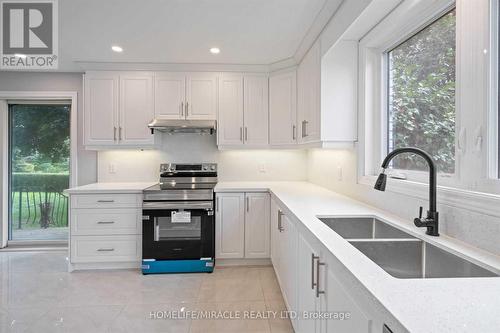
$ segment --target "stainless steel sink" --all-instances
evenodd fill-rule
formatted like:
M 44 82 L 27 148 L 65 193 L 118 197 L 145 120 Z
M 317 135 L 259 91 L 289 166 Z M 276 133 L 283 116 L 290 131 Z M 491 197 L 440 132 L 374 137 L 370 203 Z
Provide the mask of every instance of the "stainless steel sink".
M 500 275 L 493 271 L 489 270 L 451 253 L 430 244 L 408 234 L 376 218 L 368 217 L 319 217 L 320 220 L 388 273 L 397 278 L 446 278 L 469 277 L 496 277 Z
M 338 218 L 318 218 L 324 223 L 342 237 L 346 239 L 413 239 L 414 237 L 390 225 L 375 218 L 367 217 L 356 217 Z
M 446 278 L 469 277 L 495 277 L 500 275 L 494 272 L 481 267 L 471 262 L 423 241 L 418 239 L 412 240 L 370 241 L 355 240 L 349 242 L 350 243 L 388 273 L 397 278 Z

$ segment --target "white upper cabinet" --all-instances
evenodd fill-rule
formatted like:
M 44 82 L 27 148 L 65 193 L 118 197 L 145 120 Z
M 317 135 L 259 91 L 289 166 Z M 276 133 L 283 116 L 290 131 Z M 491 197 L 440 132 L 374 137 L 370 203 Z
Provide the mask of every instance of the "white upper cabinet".
M 185 113 L 186 119 L 200 119 L 215 120 L 217 112 L 217 75 L 210 73 L 192 73 L 187 76 L 186 83 L 186 106 Z
M 321 67 L 321 53 L 319 41 L 317 41 L 306 54 L 299 65 L 297 73 L 298 97 L 298 115 L 297 119 L 298 129 L 298 143 L 305 143 L 316 142 L 320 140 L 320 126 L 321 119 L 320 115 Z
M 203 120 L 215 120 L 217 112 L 217 74 L 213 73 L 168 73 L 160 72 L 156 74 L 155 83 L 155 117 L 159 119 L 180 119 Z
M 153 96 L 153 75 L 148 73 L 142 74 L 120 75 L 120 95 L 118 139 L 121 145 L 128 145 L 137 146 L 154 144 L 154 137 L 147 126 L 154 119 Z
M 244 141 L 246 145 L 257 146 L 267 146 L 269 141 L 268 110 L 268 80 L 267 76 L 261 75 L 246 75 L 244 78 Z
M 154 104 L 155 114 L 155 118 L 160 119 L 184 119 L 185 115 L 185 101 L 186 81 L 185 74 L 173 73 L 163 73 L 155 75 L 155 100 Z
M 90 72 L 85 75 L 84 120 L 84 143 L 88 148 L 131 146 L 138 147 L 146 147 L 154 144 L 154 137 L 150 132 L 147 126 L 154 117 L 153 104 L 153 73 L 146 73 Z
M 268 80 L 267 75 L 249 74 L 222 74 L 219 83 L 218 145 L 224 147 L 267 147 L 269 135 L 268 116 Z
M 296 119 L 296 103 L 297 99 L 296 70 L 290 72 L 273 75 L 269 78 L 269 95 L 270 143 L 273 146 L 292 145 L 296 143 L 297 134 Z
M 117 138 L 118 109 L 119 97 L 118 91 L 119 89 L 119 75 L 115 73 L 103 72 L 98 74 L 86 74 L 84 82 L 84 141 L 85 145 L 115 145 Z
M 239 145 L 243 144 L 243 103 L 243 75 L 239 74 L 222 74 L 219 83 L 219 103 L 218 126 L 218 145 Z

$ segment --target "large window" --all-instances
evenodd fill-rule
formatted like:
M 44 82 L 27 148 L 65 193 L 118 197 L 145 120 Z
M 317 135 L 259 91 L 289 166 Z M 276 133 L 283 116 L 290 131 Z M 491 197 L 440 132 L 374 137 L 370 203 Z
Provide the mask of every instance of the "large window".
M 388 76 L 387 105 L 388 110 L 387 121 L 387 148 L 389 152 L 396 148 L 413 146 L 420 148 L 426 151 L 435 159 L 440 173 L 455 173 L 455 87 L 456 19 L 455 10 L 452 10 L 391 50 L 387 54 L 387 71 Z M 424 160 L 418 156 L 406 154 L 397 156 L 393 162 L 392 167 L 396 169 L 411 170 L 426 170 L 427 166 Z

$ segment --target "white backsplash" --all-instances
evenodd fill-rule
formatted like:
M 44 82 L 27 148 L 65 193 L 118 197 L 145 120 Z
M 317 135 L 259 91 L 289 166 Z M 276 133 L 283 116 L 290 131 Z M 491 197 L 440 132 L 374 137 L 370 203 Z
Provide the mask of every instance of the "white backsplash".
M 189 134 L 179 134 L 173 135 L 157 134 L 160 142 L 159 149 L 153 150 L 119 150 L 99 151 L 98 156 L 98 182 L 146 181 L 158 181 L 159 164 L 168 162 L 179 163 L 214 162 L 218 163 L 220 181 L 242 181 L 277 180 L 303 181 L 307 179 L 306 159 L 307 155 L 307 150 L 241 150 L 219 151 L 216 146 L 216 136 Z

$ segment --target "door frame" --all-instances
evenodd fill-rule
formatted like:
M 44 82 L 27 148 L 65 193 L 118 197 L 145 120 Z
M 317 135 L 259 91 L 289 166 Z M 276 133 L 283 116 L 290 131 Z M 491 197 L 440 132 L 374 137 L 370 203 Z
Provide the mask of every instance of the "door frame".
M 9 152 L 8 103 L 9 100 L 71 100 L 70 121 L 70 172 L 69 187 L 77 186 L 77 174 L 78 126 L 77 122 L 78 108 L 77 91 L 0 91 L 0 193 L 2 199 L 0 203 L 0 248 L 6 247 L 8 240 L 8 216 L 9 202 L 8 197 L 9 187 Z M 43 241 L 34 241 L 28 243 L 48 243 Z M 53 240 L 49 243 L 55 243 Z

